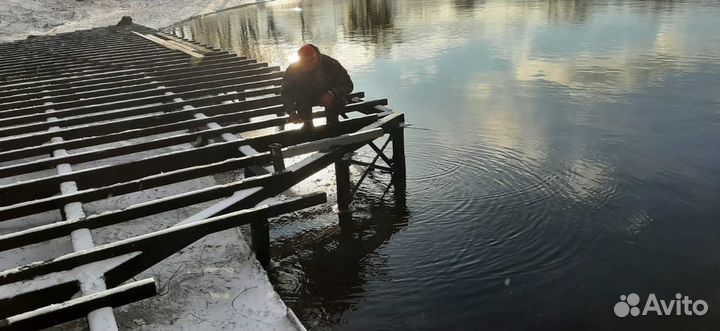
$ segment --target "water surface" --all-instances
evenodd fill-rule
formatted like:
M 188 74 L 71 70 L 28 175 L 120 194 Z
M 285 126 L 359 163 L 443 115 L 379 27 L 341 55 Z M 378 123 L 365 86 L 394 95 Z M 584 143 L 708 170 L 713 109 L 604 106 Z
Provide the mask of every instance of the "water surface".
M 298 46 L 310 41 L 348 67 L 357 88 L 371 98 L 389 98 L 392 107 L 403 112 L 415 128 L 405 130 L 408 173 L 406 204 L 398 207 L 375 186 L 366 187 L 358 203 L 367 216 L 358 226 L 359 236 L 348 239 L 333 235 L 305 246 L 288 273 L 302 275 L 292 289 L 279 291 L 310 329 L 361 330 L 421 330 L 715 329 L 720 322 L 720 4 L 716 1 L 526 0 L 416 0 L 329 0 L 287 1 L 225 11 L 176 25 L 175 32 L 201 42 L 286 67 Z M 709 302 L 709 313 L 702 317 L 655 317 L 617 318 L 611 310 L 621 295 L 633 292 L 670 299 L 676 292 Z

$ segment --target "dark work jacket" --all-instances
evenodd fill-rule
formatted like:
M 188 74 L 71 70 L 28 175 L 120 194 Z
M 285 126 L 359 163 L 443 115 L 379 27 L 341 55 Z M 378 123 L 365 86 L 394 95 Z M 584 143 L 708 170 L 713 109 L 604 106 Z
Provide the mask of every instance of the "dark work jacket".
M 329 90 L 335 94 L 335 98 L 337 102 L 345 102 L 345 98 L 353 91 L 353 84 L 347 72 L 338 61 L 324 54 L 320 54 L 318 65 L 311 71 L 307 72 L 303 72 L 297 63 L 291 64 L 285 72 L 281 92 L 282 97 L 287 114 L 300 108 L 305 108 L 319 105 L 321 97 Z

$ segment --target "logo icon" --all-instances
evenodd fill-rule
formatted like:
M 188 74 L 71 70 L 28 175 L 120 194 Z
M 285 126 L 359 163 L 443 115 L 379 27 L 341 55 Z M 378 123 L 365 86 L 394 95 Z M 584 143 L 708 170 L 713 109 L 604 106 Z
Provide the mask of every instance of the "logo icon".
M 629 313 L 633 316 L 638 316 L 640 313 L 640 308 L 636 307 L 639 303 L 640 299 L 639 295 L 632 293 L 628 294 L 630 295 L 621 295 L 620 298 L 621 301 L 615 304 L 614 309 L 614 313 L 619 317 L 626 317 Z

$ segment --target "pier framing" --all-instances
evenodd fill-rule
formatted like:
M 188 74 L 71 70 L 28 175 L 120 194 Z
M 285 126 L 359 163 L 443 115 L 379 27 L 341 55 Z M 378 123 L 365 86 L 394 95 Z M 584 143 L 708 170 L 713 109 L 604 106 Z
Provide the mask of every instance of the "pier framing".
M 303 131 L 289 124 L 278 95 L 282 79 L 280 68 L 210 48 L 135 24 L 127 26 L 99 28 L 0 44 L 0 162 L 0 223 L 21 224 L 11 231 L 0 232 L 0 254 L 14 254 L 26 247 L 59 238 L 72 238 L 74 252 L 0 271 L 0 330 L 22 330 L 47 327 L 86 316 L 91 330 L 117 330 L 112 308 L 157 295 L 154 278 L 130 282 L 136 275 L 207 235 L 242 225 L 252 228 L 252 247 L 260 263 L 267 267 L 271 261 L 269 223 L 276 216 L 325 203 L 328 197 L 324 191 L 282 199 L 276 198 L 321 169 L 334 165 L 337 185 L 337 202 L 340 219 L 351 222 L 351 199 L 370 171 L 391 172 L 394 185 L 404 186 L 405 169 L 403 132 L 404 115 L 388 108 L 386 99 L 365 100 L 364 93 L 354 93 L 338 126 L 318 125 L 313 131 Z M 244 168 L 246 177 L 226 184 L 211 186 L 88 216 L 82 205 Z M 218 199 L 218 203 L 171 227 L 96 246 L 90 231 Z M 59 210 L 63 219 L 39 225 L 23 221 L 32 215 Z M 377 153 L 372 162 L 353 160 L 352 153 L 367 145 Z M 353 186 L 350 174 L 351 164 L 365 169 Z M 117 158 L 156 150 L 155 156 L 136 159 Z M 325 113 L 318 109 L 312 114 L 320 119 Z M 391 143 L 393 155 L 384 154 Z M 387 137 L 380 147 L 374 142 Z M 75 167 L 90 162 L 94 167 Z

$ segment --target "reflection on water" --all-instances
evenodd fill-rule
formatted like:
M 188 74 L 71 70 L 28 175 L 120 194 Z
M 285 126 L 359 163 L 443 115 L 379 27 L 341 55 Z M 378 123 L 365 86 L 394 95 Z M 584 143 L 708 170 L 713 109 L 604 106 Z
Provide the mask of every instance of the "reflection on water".
M 378 204 L 367 203 L 365 216 L 373 220 L 356 229 L 365 239 L 353 242 L 331 234 L 318 243 L 303 245 L 289 270 L 303 280 L 281 292 L 307 325 L 337 329 L 638 329 L 710 329 L 720 321 L 719 314 L 683 319 L 618 319 L 611 312 L 620 295 L 632 292 L 670 297 L 677 292 L 708 301 L 711 311 L 720 305 L 717 277 L 720 273 L 720 205 L 720 56 L 720 5 L 717 1 L 563 0 L 333 0 L 279 0 L 195 19 L 172 27 L 178 35 L 285 67 L 300 44 L 312 42 L 347 66 L 358 88 L 370 98 L 388 98 L 419 130 L 406 130 L 408 173 L 406 211 L 376 213 Z

